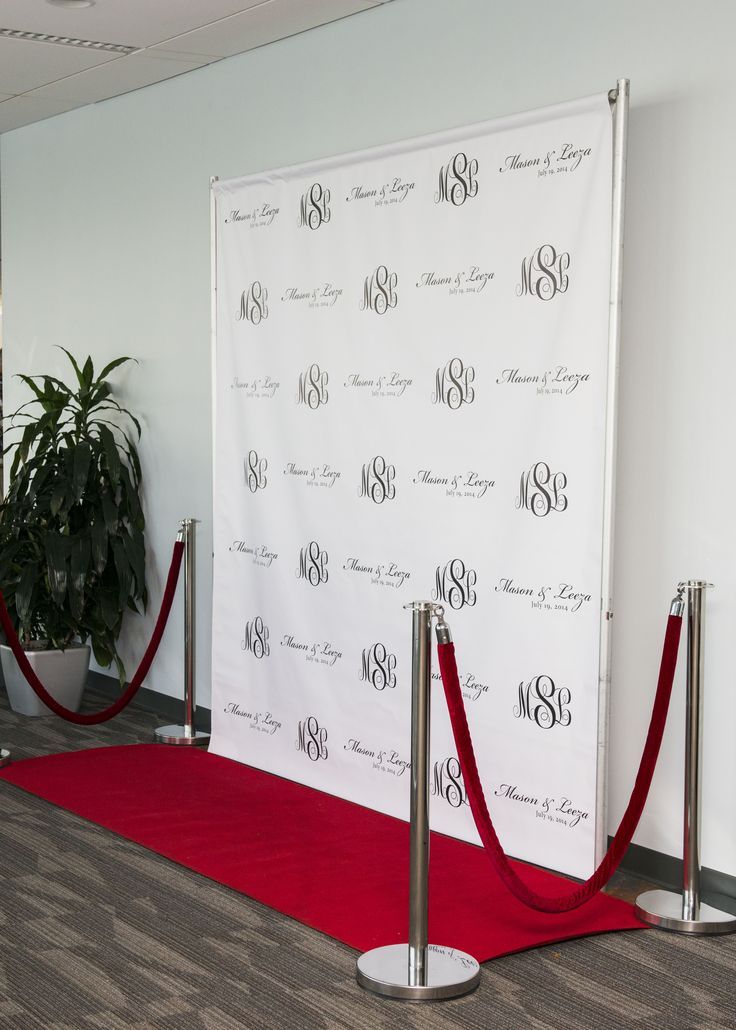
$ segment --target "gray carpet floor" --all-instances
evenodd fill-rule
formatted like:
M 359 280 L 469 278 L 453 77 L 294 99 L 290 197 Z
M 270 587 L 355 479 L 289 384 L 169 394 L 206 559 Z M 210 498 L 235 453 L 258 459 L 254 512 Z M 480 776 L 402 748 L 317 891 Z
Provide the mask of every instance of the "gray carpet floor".
M 486 963 L 477 993 L 462 999 L 423 1006 L 382 1000 L 364 993 L 354 982 L 356 953 L 325 936 L 0 781 L 0 1030 L 156 1028 L 160 1030 L 237 1030 L 324 1028 L 470 1028 L 570 1028 L 736 1028 L 736 937 L 693 938 L 655 931 L 617 933 L 548 947 Z M 11 713 L 0 693 L 0 745 L 11 749 L 14 759 L 93 746 L 150 741 L 157 717 L 133 706 L 111 724 L 95 728 L 76 728 L 54 718 L 28 719 Z M 634 893 L 639 885 L 618 877 L 618 893 Z

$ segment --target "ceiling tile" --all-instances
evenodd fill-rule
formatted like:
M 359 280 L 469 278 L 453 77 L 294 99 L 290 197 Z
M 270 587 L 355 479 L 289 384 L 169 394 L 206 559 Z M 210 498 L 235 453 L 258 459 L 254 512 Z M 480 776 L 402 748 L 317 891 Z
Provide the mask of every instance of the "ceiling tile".
M 374 7 L 370 0 L 267 0 L 260 5 L 216 23 L 169 40 L 156 47 L 157 51 L 181 51 L 222 57 L 231 56 L 320 25 Z
M 115 54 L 86 50 L 68 46 L 0 37 L 0 92 L 18 94 L 63 77 L 107 62 L 115 58 Z
M 183 33 L 254 6 L 264 0 L 142 0 L 96 0 L 94 7 L 83 9 L 65 9 L 49 5 L 42 0 L 0 0 L 0 26 L 7 28 L 73 36 L 77 38 L 143 47 Z
M 80 105 L 99 101 L 156 83 L 202 66 L 210 62 L 210 58 L 196 55 L 188 59 L 165 59 L 149 56 L 149 50 L 116 60 L 100 67 L 91 69 L 39 88 L 26 95 L 33 99 L 75 102 Z

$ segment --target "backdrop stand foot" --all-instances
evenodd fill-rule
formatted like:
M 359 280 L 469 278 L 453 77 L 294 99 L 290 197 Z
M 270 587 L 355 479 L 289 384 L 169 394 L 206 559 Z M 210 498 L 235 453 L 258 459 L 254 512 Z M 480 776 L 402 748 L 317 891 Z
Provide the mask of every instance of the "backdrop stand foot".
M 156 742 L 173 745 L 190 746 L 200 746 L 209 743 L 210 739 L 210 734 L 203 731 L 197 731 L 188 727 L 177 725 L 166 725 L 155 729 L 154 734 Z
M 396 944 L 377 948 L 361 955 L 357 962 L 357 981 L 360 986 L 374 993 L 391 998 L 414 1001 L 432 1001 L 459 997 L 476 989 L 480 978 L 480 966 L 475 959 L 460 950 L 429 944 L 426 949 L 426 969 L 423 983 L 418 984 L 410 983 L 409 944 Z
M 7 765 L 11 762 L 11 755 L 9 751 L 5 749 L 0 749 L 0 768 L 1 768 Z

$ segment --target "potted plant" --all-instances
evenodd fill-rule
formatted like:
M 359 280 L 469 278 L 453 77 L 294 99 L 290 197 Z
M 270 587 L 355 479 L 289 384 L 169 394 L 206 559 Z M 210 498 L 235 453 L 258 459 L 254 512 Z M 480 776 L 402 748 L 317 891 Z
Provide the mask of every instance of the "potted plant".
M 11 617 L 28 658 L 47 689 L 65 706 L 78 711 L 87 675 L 91 649 L 100 666 L 115 666 L 122 687 L 126 671 L 116 648 L 125 610 L 146 610 L 144 519 L 139 494 L 142 475 L 135 441 L 140 439 L 140 425 L 131 413 L 114 399 L 108 377 L 113 370 L 132 359 L 124 356 L 108 363 L 96 377 L 91 356 L 81 365 L 62 347 L 70 362 L 77 382 L 71 387 L 53 375 L 19 376 L 34 396 L 10 416 L 10 428 L 20 434 L 5 450 L 13 453 L 8 494 L 0 506 L 0 585 Z M 8 646 L 2 645 L 0 655 L 11 707 L 24 714 L 37 715 L 49 712 L 27 684 Z

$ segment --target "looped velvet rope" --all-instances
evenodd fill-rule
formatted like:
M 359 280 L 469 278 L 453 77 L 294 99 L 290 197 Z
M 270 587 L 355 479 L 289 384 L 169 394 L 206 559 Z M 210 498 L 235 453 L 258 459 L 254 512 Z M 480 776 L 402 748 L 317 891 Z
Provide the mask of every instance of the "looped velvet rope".
M 548 897 L 531 890 L 512 867 L 501 846 L 490 816 L 481 784 L 466 716 L 457 670 L 453 643 L 438 645 L 439 664 L 458 755 L 472 813 L 485 850 L 499 876 L 509 891 L 526 906 L 541 912 L 556 914 L 572 911 L 590 900 L 606 884 L 617 868 L 631 842 L 647 798 L 662 741 L 672 688 L 683 618 L 671 614 L 668 619 L 656 695 L 645 745 L 630 801 L 613 840 L 601 863 L 590 878 L 571 892 L 559 897 Z
M 149 645 L 137 670 L 127 688 L 112 705 L 96 713 L 80 714 L 67 709 L 49 694 L 31 666 L 27 658 L 9 615 L 2 592 L 0 590 L 0 621 L 13 654 L 28 683 L 42 702 L 57 715 L 70 722 L 81 725 L 94 725 L 107 721 L 121 712 L 131 701 L 144 681 L 157 652 L 171 609 L 178 581 L 185 543 L 177 540 L 174 545 L 172 558 L 160 610 Z

